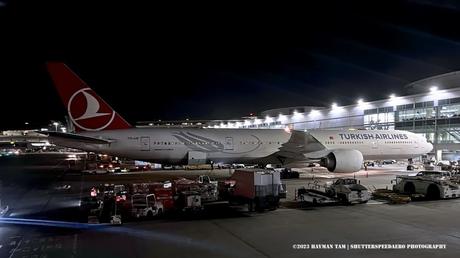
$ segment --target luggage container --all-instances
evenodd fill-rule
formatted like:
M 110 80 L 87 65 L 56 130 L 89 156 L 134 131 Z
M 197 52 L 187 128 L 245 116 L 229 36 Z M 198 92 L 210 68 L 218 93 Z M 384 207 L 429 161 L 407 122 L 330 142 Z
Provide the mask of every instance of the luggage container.
M 219 191 L 222 191 L 221 197 L 228 200 L 230 204 L 247 204 L 249 211 L 269 209 L 276 209 L 279 205 L 280 196 L 283 196 L 285 192 L 285 187 L 282 185 L 279 172 L 261 169 L 241 169 L 234 172 L 230 179 L 220 183 Z

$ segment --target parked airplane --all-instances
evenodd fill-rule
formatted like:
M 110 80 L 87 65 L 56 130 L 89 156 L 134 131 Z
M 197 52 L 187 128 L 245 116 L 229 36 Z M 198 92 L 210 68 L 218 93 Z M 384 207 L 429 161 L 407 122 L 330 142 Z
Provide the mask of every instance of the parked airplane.
M 406 131 L 388 130 L 319 130 L 306 132 L 277 129 L 222 129 L 188 128 L 134 128 L 116 112 L 63 63 L 53 62 L 48 64 L 48 69 L 67 110 L 68 114 L 76 129 L 76 133 L 47 132 L 50 139 L 55 144 L 73 148 L 140 160 L 171 164 L 181 164 L 198 161 L 209 162 L 268 164 L 303 165 L 313 162 L 319 162 L 331 172 L 352 172 L 359 171 L 364 160 L 403 159 L 414 158 L 431 151 L 432 145 L 422 137 Z

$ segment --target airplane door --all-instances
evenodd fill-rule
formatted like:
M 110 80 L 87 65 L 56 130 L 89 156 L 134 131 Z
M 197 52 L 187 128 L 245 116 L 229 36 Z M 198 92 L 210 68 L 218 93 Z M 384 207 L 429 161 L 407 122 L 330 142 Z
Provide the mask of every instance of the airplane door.
M 140 145 L 141 151 L 150 151 L 150 137 L 146 136 L 144 136 L 140 138 Z
M 233 142 L 233 138 L 231 137 L 226 137 L 225 139 L 224 146 L 224 150 L 232 150 L 234 149 Z

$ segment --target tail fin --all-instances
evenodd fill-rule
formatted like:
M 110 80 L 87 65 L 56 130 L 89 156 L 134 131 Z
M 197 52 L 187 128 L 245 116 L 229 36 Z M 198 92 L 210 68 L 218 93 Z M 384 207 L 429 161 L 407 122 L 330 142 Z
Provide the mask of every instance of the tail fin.
M 82 131 L 95 131 L 121 129 L 131 128 L 131 125 L 127 122 L 119 115 L 81 79 L 67 67 L 64 63 L 56 62 L 48 62 L 47 67 L 49 72 L 63 102 L 67 109 L 70 118 L 74 125 L 77 132 Z

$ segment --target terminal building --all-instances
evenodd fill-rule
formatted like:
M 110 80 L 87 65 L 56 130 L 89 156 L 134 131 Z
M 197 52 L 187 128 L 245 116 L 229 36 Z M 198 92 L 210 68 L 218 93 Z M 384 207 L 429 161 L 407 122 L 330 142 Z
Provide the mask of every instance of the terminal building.
M 307 131 L 321 129 L 349 129 L 362 130 L 385 129 L 408 130 L 422 135 L 435 145 L 431 155 L 438 159 L 456 160 L 460 159 L 460 136 L 460 72 L 452 72 L 413 82 L 403 88 L 407 95 L 399 96 L 389 93 L 389 97 L 381 100 L 369 101 L 359 99 L 355 104 L 343 106 L 335 103 L 328 107 L 299 106 L 274 109 L 263 111 L 259 116 L 247 117 L 238 121 L 209 121 L 206 126 L 212 128 L 271 128 L 276 129 L 287 128 Z

